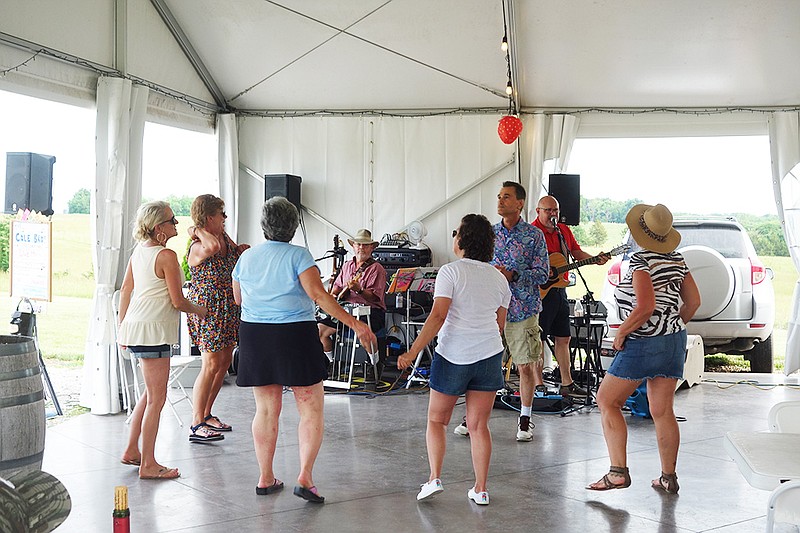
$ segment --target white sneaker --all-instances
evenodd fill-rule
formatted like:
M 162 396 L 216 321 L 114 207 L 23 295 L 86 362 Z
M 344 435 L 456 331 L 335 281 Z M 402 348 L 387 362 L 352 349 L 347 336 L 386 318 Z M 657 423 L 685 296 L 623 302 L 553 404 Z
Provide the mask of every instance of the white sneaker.
M 530 417 L 526 416 L 520 416 L 518 426 L 518 430 L 516 436 L 516 440 L 519 442 L 528 442 L 532 441 L 533 434 L 531 430 L 533 429 L 534 425 L 530 421 Z
M 468 490 L 468 498 L 474 502 L 479 505 L 489 505 L 489 496 L 487 491 L 479 492 L 475 492 L 474 487 Z
M 426 483 L 421 485 L 420 491 L 417 496 L 417 500 L 420 501 L 426 500 L 442 492 L 443 491 L 443 487 L 440 479 L 437 478 Z
M 454 428 L 454 434 L 460 435 L 463 436 L 469 436 L 469 431 L 466 424 L 466 417 L 464 417 L 462 423 Z

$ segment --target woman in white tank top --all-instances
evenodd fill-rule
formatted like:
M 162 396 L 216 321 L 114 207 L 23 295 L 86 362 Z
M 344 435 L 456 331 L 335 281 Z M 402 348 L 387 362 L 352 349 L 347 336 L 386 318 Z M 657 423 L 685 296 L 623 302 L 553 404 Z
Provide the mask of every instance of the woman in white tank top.
M 175 252 L 165 247 L 166 241 L 177 234 L 177 221 L 168 203 L 161 201 L 145 203 L 138 209 L 133 238 L 139 241 L 130 258 L 120 292 L 118 343 L 140 360 L 145 389 L 132 414 L 128 445 L 121 458 L 121 463 L 139 466 L 139 476 L 143 479 L 173 479 L 180 476 L 179 470 L 160 465 L 153 456 L 161 411 L 166 400 L 171 345 L 177 342 L 181 311 L 205 316 L 206 309 L 185 299 L 182 292 L 183 275 Z M 140 435 L 142 441 L 140 452 L 139 445 Z

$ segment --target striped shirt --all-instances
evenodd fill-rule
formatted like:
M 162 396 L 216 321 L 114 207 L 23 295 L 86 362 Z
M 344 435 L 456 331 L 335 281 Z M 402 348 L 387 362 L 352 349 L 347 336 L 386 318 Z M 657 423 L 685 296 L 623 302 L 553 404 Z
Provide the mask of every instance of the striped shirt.
M 632 254 L 630 261 L 630 265 L 626 275 L 614 292 L 621 320 L 627 319 L 636 305 L 636 299 L 632 282 L 633 272 L 640 270 L 649 273 L 654 290 L 656 306 L 652 316 L 642 325 L 628 336 L 634 338 L 673 334 L 686 328 L 679 314 L 680 306 L 680 290 L 688 269 L 682 255 L 676 252 L 664 254 L 643 250 Z

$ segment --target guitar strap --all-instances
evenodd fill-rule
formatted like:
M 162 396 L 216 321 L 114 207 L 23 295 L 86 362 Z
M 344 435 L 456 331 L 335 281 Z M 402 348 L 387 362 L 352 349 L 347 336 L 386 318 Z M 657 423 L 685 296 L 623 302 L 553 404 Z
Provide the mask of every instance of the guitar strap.
M 353 277 L 363 273 L 370 265 L 376 262 L 376 260 L 372 257 L 370 257 L 353 273 Z M 337 277 L 341 276 L 341 271 Z

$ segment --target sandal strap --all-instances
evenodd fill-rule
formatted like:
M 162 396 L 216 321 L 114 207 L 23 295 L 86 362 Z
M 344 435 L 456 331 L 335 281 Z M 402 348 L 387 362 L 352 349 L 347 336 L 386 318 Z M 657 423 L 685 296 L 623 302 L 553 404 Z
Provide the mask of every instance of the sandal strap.
M 619 474 L 624 476 L 628 474 L 630 472 L 629 471 L 628 467 L 612 466 L 610 466 L 609 471 L 611 473 Z

